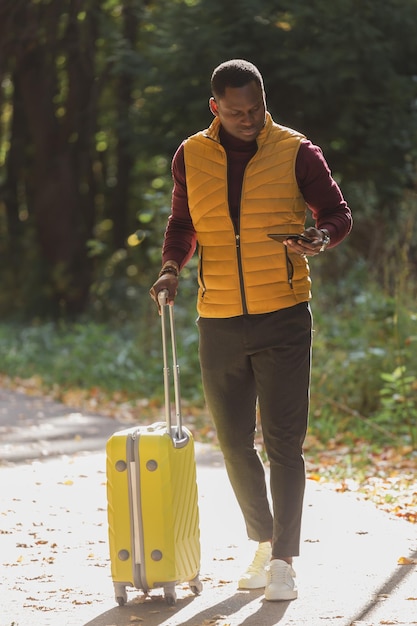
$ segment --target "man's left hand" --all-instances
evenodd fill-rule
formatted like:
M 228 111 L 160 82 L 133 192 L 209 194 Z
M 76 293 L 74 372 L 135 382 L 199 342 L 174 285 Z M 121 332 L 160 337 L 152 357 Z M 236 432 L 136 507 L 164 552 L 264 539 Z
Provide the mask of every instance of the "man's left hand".
M 325 250 L 330 240 L 329 235 L 327 230 L 320 230 L 314 227 L 309 227 L 301 234 L 311 240 L 307 242 L 301 239 L 288 239 L 283 242 L 288 248 L 290 252 L 302 255 L 315 256 Z

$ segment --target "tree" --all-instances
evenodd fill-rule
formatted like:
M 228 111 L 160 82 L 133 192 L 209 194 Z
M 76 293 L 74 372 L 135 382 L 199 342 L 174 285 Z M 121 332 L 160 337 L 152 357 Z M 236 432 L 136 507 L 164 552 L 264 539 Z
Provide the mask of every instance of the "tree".
M 158 71 L 154 74 L 153 92 L 147 100 L 149 111 L 161 116 L 156 129 L 157 134 L 165 137 L 170 147 L 172 134 L 178 129 L 182 136 L 210 119 L 206 106 L 209 90 L 209 76 L 214 66 L 225 59 L 239 56 L 250 59 L 260 67 L 266 82 L 269 109 L 277 120 L 300 129 L 324 147 L 344 181 L 375 180 L 384 191 L 396 185 L 400 189 L 414 181 L 409 164 L 410 157 L 416 159 L 417 119 L 416 103 L 417 95 L 417 39 L 414 35 L 417 24 L 417 0 L 389 0 L 382 5 L 374 0 L 316 0 L 307 3 L 302 0 L 274 2 L 270 0 L 241 0 L 230 5 L 225 12 L 223 3 L 211 0 L 177 1 L 154 4 L 155 39 L 151 51 Z
M 215 65 L 226 59 L 236 57 L 246 58 L 258 65 L 264 75 L 269 109 L 277 122 L 300 129 L 310 139 L 321 146 L 354 211 L 355 226 L 347 248 L 347 265 L 361 258 L 382 275 L 386 272 L 385 261 L 404 240 L 410 241 L 409 258 L 416 260 L 417 250 L 409 229 L 417 236 L 417 223 L 411 223 L 406 214 L 417 209 L 417 37 L 417 0 L 389 0 L 383 3 L 372 0 L 315 0 L 308 2 L 301 0 L 243 0 L 229 4 L 226 11 L 223 3 L 210 0 L 177 0 L 154 4 L 155 42 L 151 51 L 157 61 L 152 92 L 146 103 L 154 140 L 171 152 L 183 137 L 208 124 L 211 118 L 207 108 L 210 74 Z
M 89 12 L 82 11 L 82 2 L 3 2 L 1 17 L 2 56 L 9 59 L 5 70 L 11 79 L 11 90 L 14 103 L 11 126 L 11 143 L 15 148 L 6 164 L 9 174 L 2 191 L 15 199 L 9 207 L 10 246 L 20 245 L 13 236 L 16 230 L 11 228 L 12 221 L 17 224 L 16 212 L 28 220 L 36 233 L 29 245 L 39 246 L 40 254 L 39 270 L 45 281 L 44 287 L 52 290 L 56 311 L 63 308 L 72 313 L 79 312 L 88 293 L 91 268 L 87 258 L 86 242 L 91 233 L 94 221 L 94 203 L 95 185 L 92 163 L 91 139 L 94 134 L 97 106 L 97 99 L 94 92 L 95 31 L 99 1 L 91 0 L 88 4 Z M 18 138 L 21 134 L 14 119 L 19 114 L 26 142 Z M 15 171 L 18 176 L 10 177 L 10 171 Z M 18 207 L 15 198 L 20 198 Z
M 269 109 L 277 122 L 298 128 L 322 148 L 354 211 L 356 224 L 346 249 L 346 266 L 359 259 L 385 273 L 385 266 L 379 261 L 409 236 L 408 259 L 417 258 L 413 236 L 417 228 L 407 217 L 416 207 L 417 103 L 417 0 L 333 0 L 279 0 L 238 0 L 226 6 L 221 0 L 0 0 L 0 266 L 3 294 L 0 298 L 0 314 L 50 315 L 77 314 L 85 310 L 98 293 L 116 302 L 130 289 L 146 288 L 155 273 L 170 197 L 170 159 L 181 140 L 212 121 L 208 106 L 210 72 L 225 58 L 246 57 L 258 65 L 265 78 Z M 129 235 L 140 229 L 137 245 Z

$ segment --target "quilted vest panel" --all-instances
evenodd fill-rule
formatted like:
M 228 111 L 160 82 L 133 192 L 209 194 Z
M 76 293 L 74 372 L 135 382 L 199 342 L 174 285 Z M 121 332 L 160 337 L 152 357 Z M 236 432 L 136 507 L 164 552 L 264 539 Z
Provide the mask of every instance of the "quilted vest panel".
M 295 175 L 295 161 L 303 135 L 274 123 L 267 113 L 267 121 L 257 140 L 259 150 L 247 165 L 243 181 L 239 225 L 236 232 L 229 211 L 227 181 L 227 156 L 219 141 L 219 121 L 216 117 L 210 128 L 191 137 L 185 142 L 184 151 L 189 208 L 199 245 L 199 287 L 197 310 L 202 317 L 230 317 L 245 314 L 262 314 L 291 306 L 311 298 L 309 271 L 306 257 L 287 253 L 284 245 L 268 238 L 268 233 L 297 233 L 303 231 L 306 215 L 306 205 L 298 187 Z

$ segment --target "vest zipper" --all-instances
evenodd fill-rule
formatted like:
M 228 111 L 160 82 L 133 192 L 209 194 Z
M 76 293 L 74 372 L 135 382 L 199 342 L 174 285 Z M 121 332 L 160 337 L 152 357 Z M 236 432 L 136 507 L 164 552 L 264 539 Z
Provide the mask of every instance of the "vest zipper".
M 244 285 L 242 264 L 240 242 L 240 234 L 235 230 L 236 249 L 238 266 L 239 280 L 241 295 L 243 314 L 248 314 L 246 298 Z

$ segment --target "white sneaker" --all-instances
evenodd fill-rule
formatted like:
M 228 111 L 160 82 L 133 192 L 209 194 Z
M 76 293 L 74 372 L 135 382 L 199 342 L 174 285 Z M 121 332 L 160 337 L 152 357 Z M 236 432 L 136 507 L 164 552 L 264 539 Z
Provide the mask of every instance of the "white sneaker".
M 265 599 L 271 601 L 279 601 L 292 600 L 297 598 L 298 594 L 294 579 L 296 575 L 291 565 L 280 559 L 273 559 L 270 563 L 267 573 L 267 580 L 265 590 Z
M 267 579 L 267 569 L 270 563 L 271 556 L 272 552 L 271 545 L 269 541 L 259 543 L 258 547 L 253 560 L 251 564 L 246 571 L 241 577 L 238 582 L 238 589 L 256 589 L 265 587 Z

